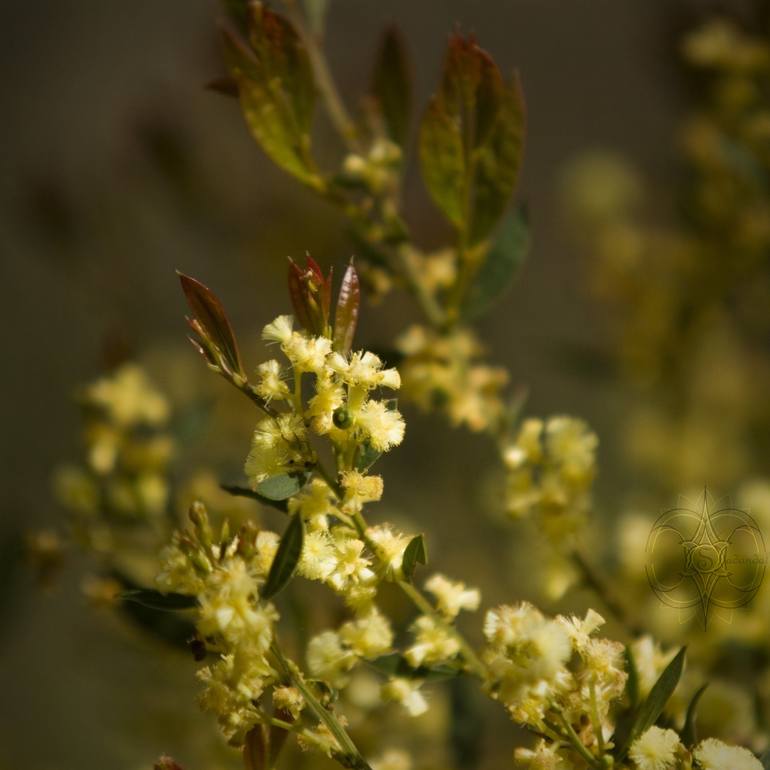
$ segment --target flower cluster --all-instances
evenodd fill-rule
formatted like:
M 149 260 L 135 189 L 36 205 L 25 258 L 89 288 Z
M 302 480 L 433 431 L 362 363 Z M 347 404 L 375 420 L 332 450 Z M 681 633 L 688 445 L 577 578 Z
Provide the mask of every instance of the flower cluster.
M 585 744 L 603 746 L 605 734 L 611 733 L 610 705 L 623 694 L 627 675 L 624 669 L 623 644 L 591 636 L 604 622 L 603 618 L 591 609 L 584 619 L 562 617 L 548 618 L 529 603 L 503 607 L 487 612 L 483 629 L 488 645 L 484 655 L 488 670 L 488 687 L 492 695 L 506 706 L 515 721 L 543 731 L 550 725 L 590 725 L 590 733 L 583 736 Z
M 544 532 L 554 541 L 559 542 L 573 534 L 585 520 L 590 507 L 590 489 L 596 470 L 595 456 L 598 439 L 582 420 L 559 415 L 545 421 L 533 418 L 524 420 L 514 440 L 503 448 L 503 460 L 507 469 L 506 490 L 506 507 L 509 514 L 516 518 L 535 514 Z
M 437 409 L 445 412 L 454 425 L 464 425 L 474 431 L 495 430 L 504 414 L 504 404 L 501 393 L 508 380 L 508 374 L 503 368 L 486 365 L 479 360 L 483 350 L 473 333 L 465 327 L 442 334 L 423 326 L 412 326 L 399 338 L 397 345 L 404 358 L 399 367 L 403 378 L 405 395 L 425 410 Z
M 202 707 L 216 714 L 223 732 L 230 742 L 240 744 L 251 729 L 261 721 L 255 705 L 266 689 L 281 681 L 270 657 L 274 626 L 279 615 L 272 604 L 260 599 L 260 588 L 266 578 L 277 547 L 278 535 L 245 527 L 231 538 L 226 528 L 215 538 L 204 506 L 197 502 L 190 509 L 190 527 L 176 534 L 162 556 L 162 570 L 157 579 L 161 590 L 194 597 L 197 603 L 196 626 L 200 658 L 209 653 L 216 659 L 199 670 L 198 677 L 206 686 L 201 698 Z

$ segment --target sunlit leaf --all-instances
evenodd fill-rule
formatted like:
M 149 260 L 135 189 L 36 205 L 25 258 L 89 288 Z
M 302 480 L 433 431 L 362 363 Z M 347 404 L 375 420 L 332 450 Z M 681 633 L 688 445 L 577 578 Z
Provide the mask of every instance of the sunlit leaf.
M 433 200 L 452 225 L 459 229 L 463 226 L 466 215 L 466 194 L 468 170 L 466 164 L 460 125 L 457 119 L 450 114 L 444 100 L 439 96 L 435 96 L 431 102 L 421 123 L 419 139 L 419 152 L 422 176 L 427 189 Z
M 291 519 L 282 537 L 266 580 L 261 590 L 262 598 L 269 599 L 285 587 L 296 571 L 302 552 L 304 540 L 304 526 L 301 515 L 297 513 Z
M 225 491 L 234 496 L 249 498 L 254 500 L 260 503 L 274 508 L 284 513 L 288 512 L 288 505 L 285 498 L 278 500 L 269 498 L 249 488 L 239 486 L 235 485 L 221 484 L 220 488 Z
M 520 208 L 505 218 L 495 241 L 489 250 L 481 267 L 476 274 L 474 281 L 464 300 L 462 314 L 465 319 L 474 320 L 486 313 L 509 289 L 518 269 L 526 257 L 530 246 L 530 231 L 526 211 Z
M 356 470 L 362 472 L 366 472 L 379 458 L 383 453 L 375 449 L 367 441 L 359 447 L 356 458 Z
M 235 336 L 226 313 L 222 304 L 213 292 L 203 284 L 195 279 L 178 271 L 179 278 L 189 306 L 195 319 L 199 323 L 208 339 L 217 347 L 231 371 L 235 373 L 243 374 L 243 367 Z
M 243 112 L 252 134 L 265 152 L 275 163 L 307 184 L 317 188 L 321 182 L 310 154 L 310 136 L 315 98 L 315 89 L 312 70 L 305 48 L 297 33 L 286 19 L 260 3 L 256 2 L 249 5 L 248 40 L 230 29 L 225 29 L 225 45 L 231 72 L 238 85 Z
M 334 328 L 334 349 L 346 355 L 351 349 L 357 325 L 360 305 L 360 286 L 357 272 L 352 262 L 348 266 L 342 280 L 337 301 Z
M 373 74 L 372 93 L 376 100 L 389 138 L 403 148 L 405 146 L 408 134 L 412 95 L 411 80 L 406 52 L 401 35 L 395 27 L 391 26 L 385 32 L 378 52 Z
M 485 240 L 500 219 L 514 189 L 521 162 L 525 120 L 523 99 L 517 77 L 511 84 L 505 84 L 498 68 L 490 56 L 477 45 L 474 39 L 456 36 L 451 39 L 444 64 L 441 86 L 431 101 L 421 124 L 420 137 L 420 156 L 423 179 L 434 202 L 462 236 L 466 246 L 471 247 Z

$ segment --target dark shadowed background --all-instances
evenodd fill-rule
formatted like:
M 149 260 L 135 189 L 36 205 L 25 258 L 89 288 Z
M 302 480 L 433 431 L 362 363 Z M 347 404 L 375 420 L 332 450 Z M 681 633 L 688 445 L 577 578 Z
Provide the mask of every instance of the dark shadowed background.
M 78 413 L 71 399 L 76 386 L 100 373 L 107 350 L 118 347 L 137 352 L 178 343 L 179 355 L 195 360 L 184 344 L 183 305 L 173 269 L 181 268 L 213 286 L 230 310 L 236 328 L 246 336 L 287 307 L 283 292 L 286 258 L 309 251 L 322 263 L 342 264 L 352 253 L 336 214 L 273 167 L 248 136 L 235 102 L 204 90 L 203 84 L 222 72 L 215 23 L 217 4 L 208 0 L 40 0 L 0 5 L 0 87 L 3 109 L 0 150 L 0 269 L 3 308 L 2 529 L 8 538 L 22 528 L 55 525 L 60 514 L 49 492 L 52 467 L 78 452 Z M 627 155 L 655 179 L 666 180 L 674 148 L 674 128 L 685 97 L 675 68 L 677 30 L 706 3 L 599 0 L 404 1 L 331 0 L 327 49 L 344 94 L 362 93 L 381 27 L 392 20 L 401 27 L 412 52 L 418 104 L 423 105 L 437 77 L 446 37 L 456 26 L 475 33 L 504 69 L 520 68 L 529 107 L 529 136 L 519 197 L 529 203 L 534 235 L 534 250 L 507 299 L 482 325 L 494 357 L 530 388 L 529 412 L 576 412 L 594 425 L 602 440 L 600 492 L 607 509 L 622 473 L 613 473 L 614 437 L 623 419 L 622 403 L 605 380 L 567 364 L 564 351 L 603 339 L 603 315 L 585 296 L 582 264 L 559 211 L 559 175 L 568 159 L 589 148 L 610 147 Z M 196 770 L 193 734 L 211 721 L 190 707 L 195 687 L 190 666 L 166 666 L 164 657 L 81 599 L 77 563 L 69 564 L 56 591 L 41 594 L 28 574 L 6 565 L 0 587 L 4 629 L 0 639 L 0 767 L 39 770 L 131 769 L 145 767 L 162 751 L 176 752 Z M 438 561 L 484 588 L 487 602 L 521 597 L 497 530 L 480 512 L 483 482 L 493 461 L 493 448 L 466 432 L 450 432 L 440 421 L 409 413 L 406 444 L 383 463 L 389 508 L 405 510 L 428 531 Z M 414 311 L 405 297 L 392 297 L 385 306 L 366 309 L 358 342 L 365 345 L 386 341 Z M 435 245 L 444 231 L 415 174 L 411 174 L 408 215 L 421 242 Z M 319 123 L 321 161 L 337 153 L 324 122 Z M 245 404 L 242 440 L 232 453 L 245 454 L 252 417 Z M 191 366 L 191 376 L 207 378 L 204 368 Z M 509 763 L 510 745 L 497 758 Z

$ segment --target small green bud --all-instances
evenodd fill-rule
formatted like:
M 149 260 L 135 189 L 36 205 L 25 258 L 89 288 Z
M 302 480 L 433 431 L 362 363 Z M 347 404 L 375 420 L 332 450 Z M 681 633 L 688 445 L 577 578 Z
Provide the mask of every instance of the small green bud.
M 344 429 L 350 427 L 351 423 L 350 415 L 346 407 L 338 407 L 333 414 L 333 423 L 337 428 Z

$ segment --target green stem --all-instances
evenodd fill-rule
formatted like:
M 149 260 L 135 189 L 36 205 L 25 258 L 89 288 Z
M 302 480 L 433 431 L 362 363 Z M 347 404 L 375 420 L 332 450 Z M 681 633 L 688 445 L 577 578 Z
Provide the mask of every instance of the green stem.
M 344 728 L 331 712 L 320 703 L 310 689 L 305 683 L 302 675 L 294 664 L 285 657 L 277 641 L 271 645 L 271 650 L 276 658 L 283 673 L 299 691 L 302 695 L 308 707 L 320 722 L 327 727 L 340 747 L 343 756 L 345 760 L 344 765 L 355 770 L 372 770 Z
M 335 128 L 352 153 L 358 151 L 357 134 L 356 128 L 345 107 L 335 83 L 322 48 L 319 44 L 318 38 L 308 30 L 304 17 L 297 5 L 296 0 L 286 0 L 287 15 L 305 44 L 307 52 L 315 77 L 316 86 L 323 100 L 330 119 Z
M 578 754 L 588 763 L 589 767 L 598 768 L 602 767 L 599 760 L 591 754 L 575 732 L 572 726 L 563 714 L 559 713 L 559 717 L 564 728 L 566 738 Z
M 578 570 L 586 586 L 592 589 L 599 597 L 610 612 L 620 624 L 624 626 L 629 634 L 634 637 L 643 635 L 645 631 L 642 627 L 632 620 L 625 608 L 614 596 L 603 579 L 583 555 L 577 550 L 573 550 L 570 554 L 570 559 Z

